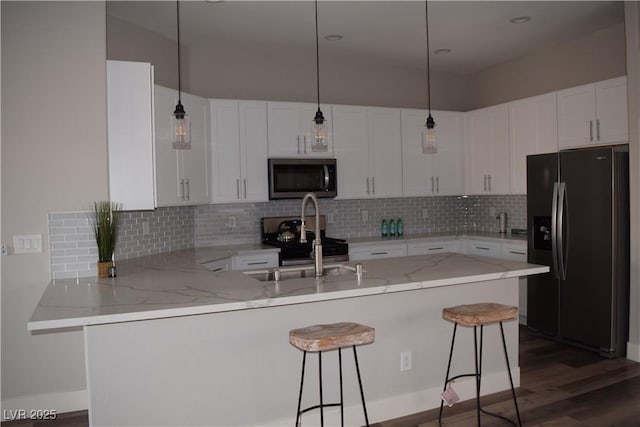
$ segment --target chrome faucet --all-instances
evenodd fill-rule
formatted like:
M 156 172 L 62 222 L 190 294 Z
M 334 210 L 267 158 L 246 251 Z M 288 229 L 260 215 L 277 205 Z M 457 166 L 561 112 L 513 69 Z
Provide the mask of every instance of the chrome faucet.
M 304 196 L 302 203 L 301 221 L 300 234 L 300 243 L 306 243 L 305 205 L 310 198 L 314 203 L 316 219 L 315 238 L 312 244 L 313 250 L 315 274 L 316 277 L 323 277 L 323 271 L 322 248 L 320 229 L 320 218 L 318 202 L 316 195 L 313 193 L 309 193 Z

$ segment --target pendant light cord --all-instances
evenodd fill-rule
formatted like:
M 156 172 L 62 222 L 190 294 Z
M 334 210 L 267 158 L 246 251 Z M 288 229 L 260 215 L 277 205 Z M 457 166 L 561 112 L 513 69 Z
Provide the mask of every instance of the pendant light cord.
M 316 62 L 317 84 L 317 99 L 318 109 L 320 109 L 320 94 L 319 71 L 319 46 L 318 23 L 318 9 L 317 0 L 315 0 L 315 20 L 316 42 Z
M 430 56 L 429 39 L 428 16 L 428 2 L 429 1 L 425 0 L 425 9 L 426 45 L 427 53 L 426 57 L 427 77 L 427 103 L 429 114 L 431 114 L 430 93 Z
M 178 103 L 181 104 L 181 66 L 180 43 L 180 17 L 179 4 L 179 0 L 176 0 L 176 5 L 177 27 L 177 45 L 178 67 Z

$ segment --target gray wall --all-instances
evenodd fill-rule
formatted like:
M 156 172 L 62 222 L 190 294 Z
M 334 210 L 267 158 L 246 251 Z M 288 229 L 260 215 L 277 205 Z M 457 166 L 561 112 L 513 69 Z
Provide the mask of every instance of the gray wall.
M 30 334 L 25 326 L 50 278 L 47 233 L 47 216 L 50 211 L 87 210 L 94 201 L 108 198 L 106 129 L 105 7 L 103 2 L 13 2 L 1 1 L 2 57 L 2 243 L 11 245 L 13 234 L 42 234 L 44 251 L 38 254 L 14 255 L 3 257 L 1 274 L 2 286 L 2 408 L 24 408 L 37 395 L 40 409 L 53 408 L 65 410 L 82 408 L 85 386 L 83 337 L 80 331 L 49 334 Z

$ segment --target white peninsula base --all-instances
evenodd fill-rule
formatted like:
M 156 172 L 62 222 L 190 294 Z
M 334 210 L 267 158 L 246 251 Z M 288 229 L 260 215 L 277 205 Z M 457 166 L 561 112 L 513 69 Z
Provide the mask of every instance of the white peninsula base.
M 294 425 L 302 354 L 288 343 L 288 330 L 313 324 L 349 321 L 363 323 L 376 328 L 376 341 L 371 345 L 359 347 L 358 354 L 370 419 L 373 423 L 437 407 L 444 379 L 453 325 L 441 318 L 442 307 L 471 303 L 489 301 L 518 306 L 518 277 L 500 279 L 324 301 L 186 316 L 84 326 L 90 421 L 92 426 L 177 426 L 198 425 L 215 426 Z M 482 394 L 508 389 L 509 385 L 497 326 L 487 326 L 485 330 Z M 364 422 L 351 350 L 342 353 L 347 425 L 360 425 Z M 459 328 L 452 367 L 453 374 L 473 371 L 473 328 Z M 324 392 L 325 402 L 338 400 L 337 355 L 333 352 L 323 356 Z M 505 333 L 515 386 L 519 386 L 518 326 L 516 321 L 505 323 Z M 317 403 L 317 355 L 309 354 L 303 406 Z M 472 397 L 475 392 L 472 379 L 455 383 L 454 387 L 463 400 Z M 400 352 L 412 352 L 412 370 L 400 371 Z M 325 425 L 339 425 L 338 410 L 325 410 Z M 304 415 L 303 425 L 320 425 L 317 410 Z

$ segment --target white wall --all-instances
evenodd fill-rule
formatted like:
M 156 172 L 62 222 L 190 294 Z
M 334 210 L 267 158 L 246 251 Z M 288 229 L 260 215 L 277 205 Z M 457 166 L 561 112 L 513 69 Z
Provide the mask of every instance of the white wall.
M 640 7 L 638 2 L 628 2 L 625 5 L 626 38 L 628 95 L 629 105 L 630 166 L 631 250 L 631 290 L 630 313 L 630 335 L 628 349 L 628 357 L 640 363 Z
M 54 211 L 86 210 L 93 201 L 108 198 L 106 130 L 105 7 L 103 2 L 2 2 L 2 176 L 2 243 L 12 245 L 12 235 L 37 233 L 43 235 L 44 253 L 2 257 L 2 409 L 56 408 L 60 411 L 86 407 L 82 332 L 78 331 L 49 334 L 29 334 L 26 324 L 50 278 L 47 227 L 47 213 Z

